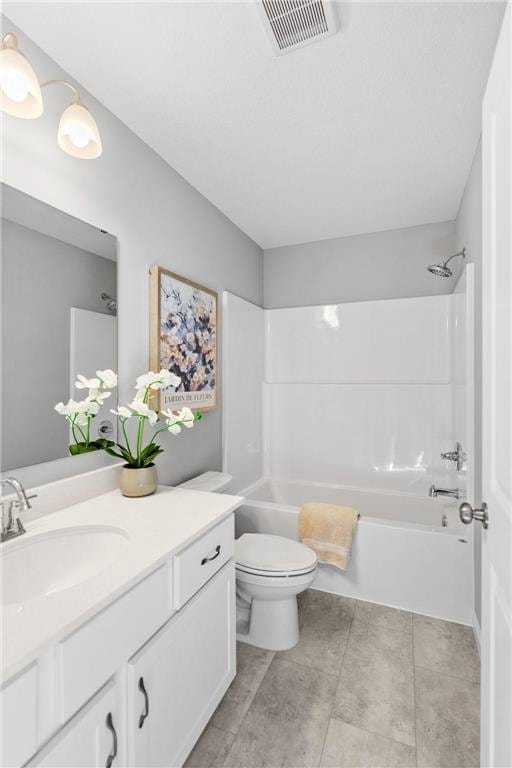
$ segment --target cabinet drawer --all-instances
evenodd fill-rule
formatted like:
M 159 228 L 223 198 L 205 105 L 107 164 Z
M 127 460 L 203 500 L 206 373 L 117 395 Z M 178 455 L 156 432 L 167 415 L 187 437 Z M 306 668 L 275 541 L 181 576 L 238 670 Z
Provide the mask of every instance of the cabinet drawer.
M 129 658 L 153 634 L 166 622 L 171 613 L 171 602 L 170 569 L 166 563 L 60 643 L 58 650 L 58 710 L 61 724 L 77 711 L 119 668 L 121 659 Z
M 174 557 L 174 608 L 179 609 L 234 555 L 234 515 L 230 516 Z
M 23 764 L 37 750 L 37 738 L 38 716 L 37 710 L 38 698 L 38 666 L 34 663 L 0 690 L 0 731 L 1 735 L 0 746 L 0 765 L 6 768 Z

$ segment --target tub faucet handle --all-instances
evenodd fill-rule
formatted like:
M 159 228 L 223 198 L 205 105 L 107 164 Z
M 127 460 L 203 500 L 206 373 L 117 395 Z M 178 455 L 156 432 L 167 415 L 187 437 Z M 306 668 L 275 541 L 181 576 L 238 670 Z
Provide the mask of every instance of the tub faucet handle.
M 456 442 L 455 450 L 449 451 L 445 451 L 441 453 L 441 458 L 445 460 L 456 462 L 457 471 L 461 471 L 463 469 L 464 463 L 466 459 L 466 455 L 460 442 Z

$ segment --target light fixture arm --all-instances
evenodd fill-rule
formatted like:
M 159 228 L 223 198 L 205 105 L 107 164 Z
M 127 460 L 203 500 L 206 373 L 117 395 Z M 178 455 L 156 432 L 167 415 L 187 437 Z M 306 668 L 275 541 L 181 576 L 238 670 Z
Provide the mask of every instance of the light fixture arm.
M 0 49 L 12 49 L 16 50 L 18 47 L 18 41 L 16 35 L 12 32 L 7 32 L 3 37 L 0 45 Z
M 454 254 L 447 259 L 443 262 L 443 266 L 445 266 L 453 259 L 461 255 L 464 259 L 466 254 L 466 250 L 464 247 L 462 250 Z
M 67 81 L 60 79 L 52 79 L 39 84 L 41 89 L 50 85 L 62 85 L 71 89 L 74 94 L 75 98 L 73 103 L 82 105 L 80 94 L 77 88 Z M 18 43 L 17 36 L 12 32 L 7 32 L 1 40 L 0 49 L 9 49 L 18 50 Z
M 81 97 L 79 92 L 77 88 L 67 81 L 59 79 L 52 80 L 48 80 L 40 84 L 41 89 L 51 85 L 62 85 L 67 87 L 73 91 L 75 98 L 72 103 L 82 105 Z

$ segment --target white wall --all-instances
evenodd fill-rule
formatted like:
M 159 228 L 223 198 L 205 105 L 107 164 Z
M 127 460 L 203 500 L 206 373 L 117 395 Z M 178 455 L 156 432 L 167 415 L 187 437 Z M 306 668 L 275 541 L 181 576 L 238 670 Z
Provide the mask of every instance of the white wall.
M 474 458 L 475 475 L 474 480 L 475 496 L 474 501 L 479 505 L 482 500 L 481 455 L 482 431 L 482 270 L 481 266 L 482 256 L 482 166 L 481 143 L 478 144 L 456 221 L 456 230 L 457 248 L 466 247 L 468 260 L 474 263 L 475 272 L 474 279 L 475 284 L 474 333 L 475 346 L 474 351 Z M 475 611 L 480 622 L 481 612 L 481 526 L 474 526 L 475 569 Z
M 273 478 L 309 481 L 408 492 L 426 498 L 431 483 L 454 488 L 457 482 L 452 466 L 441 460 L 440 453 L 453 447 L 453 382 L 452 345 L 455 296 L 428 297 L 272 310 L 265 310 L 265 372 L 261 365 L 261 322 L 256 310 L 244 314 L 239 300 L 229 300 L 226 305 L 226 325 L 224 330 L 226 395 L 225 417 L 230 429 L 225 431 L 224 469 L 235 476 L 234 490 L 240 490 L 264 474 Z M 264 464 L 262 473 L 259 449 L 261 438 L 259 384 L 263 382 Z
M 263 474 L 263 416 L 262 387 L 265 365 L 265 331 L 264 310 L 257 306 L 226 291 L 223 296 L 224 321 L 222 337 L 223 351 L 223 406 L 223 469 L 233 476 L 232 489 L 239 490 L 247 487 L 261 478 Z
M 455 222 L 442 222 L 421 226 L 270 249 L 264 252 L 264 306 L 268 308 L 331 304 L 346 302 L 434 295 L 452 293 L 461 265 L 455 264 L 457 271 L 452 279 L 436 278 L 425 269 L 430 264 L 455 253 Z
M 453 439 L 452 426 L 451 343 L 452 296 L 439 296 L 266 311 L 267 364 L 266 369 L 268 412 L 266 441 L 268 450 L 267 471 L 274 478 L 312 481 L 409 492 L 426 497 L 431 482 L 444 484 L 451 472 L 440 458 L 440 452 L 450 447 Z
M 309 383 L 386 383 L 448 383 L 450 379 L 450 346 L 447 332 L 450 324 L 450 296 L 376 301 L 266 311 L 267 358 L 266 381 L 276 383 L 300 382 Z
M 224 216 L 113 115 L 87 93 L 82 92 L 84 103 L 89 106 L 98 123 L 103 138 L 103 155 L 95 161 L 78 161 L 57 148 L 56 137 L 59 115 L 70 100 L 66 89 L 53 88 L 44 91 L 45 113 L 35 122 L 3 116 L 3 170 L 6 183 L 113 234 L 118 237 L 119 363 L 121 401 L 131 396 L 134 378 L 148 368 L 148 268 L 154 262 L 219 291 L 226 289 L 257 303 L 262 299 L 262 250 Z M 178 437 L 167 436 L 162 442 L 167 451 L 157 461 L 162 482 L 176 482 L 207 469 L 221 468 L 221 412 L 219 408 L 207 415 L 194 430 L 186 430 Z M 33 65 L 40 79 L 71 78 L 9 21 L 3 19 L 4 29 L 19 32 L 20 46 Z M 141 94 L 140 109 L 146 108 Z

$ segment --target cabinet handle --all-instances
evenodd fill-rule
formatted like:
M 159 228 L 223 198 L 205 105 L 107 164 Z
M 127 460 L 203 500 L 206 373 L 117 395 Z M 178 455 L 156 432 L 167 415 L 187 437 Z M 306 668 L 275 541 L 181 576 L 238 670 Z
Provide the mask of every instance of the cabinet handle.
M 149 714 L 149 698 L 144 684 L 143 677 L 139 677 L 138 688 L 142 693 L 144 697 L 144 712 L 140 715 L 138 725 L 139 729 L 142 728 L 145 720 Z
M 212 561 L 218 557 L 220 555 L 221 551 L 221 545 L 217 545 L 217 546 L 212 554 L 205 557 L 201 560 L 201 565 L 205 565 L 207 563 Z
M 113 742 L 112 749 L 107 759 L 106 764 L 106 768 L 111 768 L 114 760 L 117 755 L 117 734 L 113 722 L 112 714 L 109 712 L 106 718 L 106 724 L 107 728 L 111 731 L 112 735 Z

